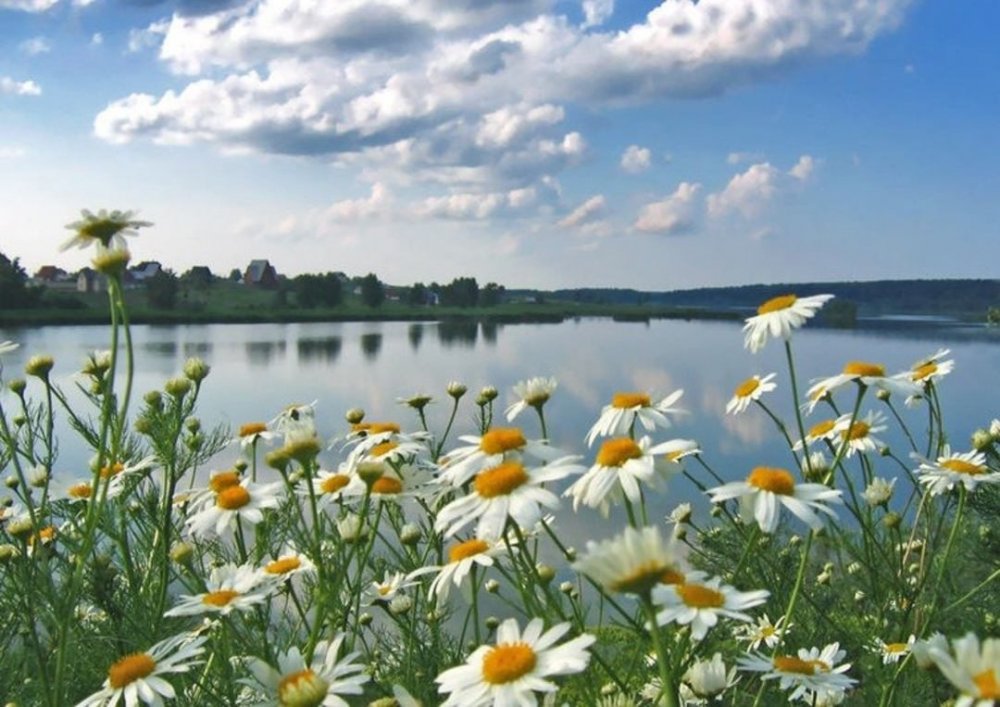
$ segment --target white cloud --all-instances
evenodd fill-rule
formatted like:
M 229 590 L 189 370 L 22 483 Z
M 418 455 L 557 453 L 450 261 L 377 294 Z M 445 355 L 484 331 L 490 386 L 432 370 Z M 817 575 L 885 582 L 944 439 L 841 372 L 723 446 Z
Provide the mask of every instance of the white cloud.
M 550 104 L 538 106 L 507 106 L 483 116 L 476 134 L 476 144 L 480 146 L 497 147 L 506 147 L 528 132 L 533 132 L 537 126 L 559 124 L 564 118 L 564 112 L 561 107 Z
M 629 173 L 636 174 L 648 169 L 651 163 L 651 151 L 647 148 L 641 147 L 637 145 L 629 145 L 623 153 L 620 160 L 620 165 L 623 170 Z
M 633 227 L 636 230 L 648 233 L 658 233 L 668 235 L 676 235 L 694 230 L 697 206 L 695 199 L 702 186 L 698 183 L 682 182 L 673 193 L 661 200 L 646 204 L 641 208 Z
M 104 38 L 102 34 L 98 32 L 93 34 L 91 38 L 91 44 L 95 46 L 102 45 L 104 41 Z
M 0 9 L 7 9 L 24 11 L 29 12 L 43 12 L 48 10 L 57 4 L 60 0 L 0 0 Z
M 598 194 L 591 197 L 586 200 L 578 206 L 569 214 L 562 219 L 558 221 L 557 225 L 564 228 L 571 228 L 580 227 L 594 221 L 604 214 L 606 207 L 606 201 L 603 195 Z
M 583 28 L 587 28 L 599 26 L 603 24 L 610 18 L 614 11 L 614 0 L 583 0 L 582 5 L 582 9 L 584 16 Z
M 736 165 L 748 162 L 758 162 L 763 160 L 764 158 L 761 153 L 742 151 L 738 151 L 734 152 L 730 152 L 727 156 L 727 163 L 731 165 Z
M 45 37 L 37 36 L 23 41 L 19 44 L 19 48 L 22 52 L 31 56 L 37 55 L 51 51 L 51 46 Z
M 789 170 L 788 174 L 792 177 L 800 181 L 805 181 L 810 177 L 816 167 L 816 163 L 813 157 L 809 155 L 802 155 L 794 166 Z
M 132 53 L 137 53 L 158 46 L 166 33 L 169 25 L 165 20 L 153 23 L 144 29 L 130 29 L 127 44 L 127 52 Z
M 709 195 L 707 199 L 707 207 L 710 217 L 717 218 L 736 210 L 747 218 L 757 215 L 765 204 L 776 194 L 781 173 L 768 162 L 752 164 L 746 171 L 733 176 L 722 192 Z
M 467 192 L 453 193 L 445 196 L 431 197 L 425 199 L 414 207 L 413 212 L 417 217 L 435 219 L 472 220 L 482 220 L 521 214 L 537 203 L 539 194 L 533 186 L 502 192 L 476 193 Z
M 370 195 L 363 198 L 342 200 L 334 203 L 326 209 L 325 214 L 326 219 L 338 222 L 351 222 L 373 218 L 389 216 L 389 210 L 391 206 L 392 197 L 387 187 L 383 184 L 377 182 L 372 185 Z
M 0 78 L 0 93 L 5 94 L 28 96 L 36 96 L 41 95 L 42 91 L 39 85 L 32 80 L 18 81 L 6 76 Z

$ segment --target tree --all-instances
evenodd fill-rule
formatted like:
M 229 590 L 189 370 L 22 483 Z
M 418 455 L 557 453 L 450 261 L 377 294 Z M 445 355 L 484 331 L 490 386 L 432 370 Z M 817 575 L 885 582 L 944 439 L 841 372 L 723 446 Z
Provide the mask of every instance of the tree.
M 412 305 L 424 305 L 428 303 L 428 292 L 426 287 L 422 282 L 418 282 L 409 288 L 407 295 L 407 302 Z
M 478 303 L 479 287 L 475 278 L 469 277 L 459 277 L 444 287 L 441 294 L 442 304 L 461 307 L 473 307 Z
M 242 281 L 243 276 L 241 271 L 237 268 L 233 268 L 229 274 L 228 279 L 232 282 L 237 283 Z
M 379 307 L 385 301 L 385 291 L 383 285 L 374 273 L 370 273 L 361 279 L 361 298 L 363 303 L 370 307 Z
M 505 293 L 505 287 L 492 282 L 485 285 L 479 292 L 479 305 L 483 307 L 488 307 L 495 306 L 501 302 Z
M 27 283 L 28 277 L 26 271 L 20 264 L 18 257 L 12 261 L 0 252 L 0 300 L 5 308 L 26 308 L 35 306 L 39 300 L 40 290 L 36 288 L 28 287 Z
M 339 277 L 334 273 L 328 272 L 322 275 L 310 274 L 303 274 L 296 277 L 292 281 L 297 303 L 300 307 L 311 308 L 321 305 L 325 307 L 337 307 L 342 301 L 343 293 L 342 284 Z
M 151 307 L 157 309 L 170 310 L 175 308 L 179 290 L 179 280 L 172 270 L 162 269 L 146 280 L 146 286 L 148 302 Z

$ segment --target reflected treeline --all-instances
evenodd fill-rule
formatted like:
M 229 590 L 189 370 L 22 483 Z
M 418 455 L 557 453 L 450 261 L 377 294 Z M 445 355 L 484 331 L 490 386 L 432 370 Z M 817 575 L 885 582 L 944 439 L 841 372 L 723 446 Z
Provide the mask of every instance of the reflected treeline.
M 248 361 L 251 365 L 262 366 L 272 363 L 275 359 L 284 357 L 286 350 L 286 341 L 250 341 L 245 343 L 245 349 Z
M 413 323 L 409 325 L 408 332 L 408 338 L 411 346 L 414 351 L 418 350 L 424 334 L 424 327 L 423 323 Z
M 480 325 L 482 337 L 485 343 L 492 346 L 496 344 L 500 326 L 497 322 L 489 321 L 482 321 Z
M 370 332 L 361 335 L 360 339 L 361 349 L 366 360 L 373 361 L 378 355 L 382 345 L 382 334 L 378 332 Z
M 445 347 L 459 346 L 474 347 L 478 337 L 478 322 L 474 320 L 458 319 L 460 320 L 443 320 L 438 323 L 437 330 L 439 342 Z
M 185 357 L 189 357 L 196 356 L 205 358 L 210 355 L 213 349 L 213 343 L 206 341 L 198 341 L 196 342 L 185 342 L 183 348 Z
M 143 350 L 151 354 L 161 356 L 176 356 L 178 349 L 176 341 L 170 340 L 168 341 L 153 341 L 145 342 L 142 346 Z
M 302 338 L 297 341 L 298 360 L 302 362 L 319 361 L 331 363 L 337 359 L 341 351 L 342 341 L 340 335 L 320 338 Z

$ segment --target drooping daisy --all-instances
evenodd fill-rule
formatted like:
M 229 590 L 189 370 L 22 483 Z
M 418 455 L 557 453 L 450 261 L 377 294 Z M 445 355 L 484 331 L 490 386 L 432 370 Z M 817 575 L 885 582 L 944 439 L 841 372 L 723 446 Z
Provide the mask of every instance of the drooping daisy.
M 513 390 L 518 400 L 506 409 L 505 414 L 508 422 L 512 421 L 522 412 L 531 407 L 540 408 L 547 402 L 557 387 L 557 382 L 555 378 L 534 377 L 514 384 Z
M 929 383 L 934 383 L 950 373 L 954 367 L 954 359 L 942 360 L 950 353 L 950 349 L 942 348 L 933 354 L 915 362 L 908 371 L 900 372 L 896 377 L 926 386 Z
M 876 476 L 861 494 L 863 498 L 869 506 L 875 507 L 882 506 L 888 503 L 892 496 L 897 477 L 887 480 Z
M 448 562 L 441 566 L 429 566 L 418 569 L 408 575 L 407 580 L 433 572 L 437 573 L 429 588 L 430 597 L 436 597 L 437 605 L 442 605 L 447 601 L 452 585 L 460 588 L 475 566 L 484 568 L 494 566 L 494 558 L 506 550 L 506 542 L 502 539 L 490 541 L 479 538 L 473 538 L 452 544 L 448 551 Z
M 825 503 L 841 503 L 841 491 L 817 483 L 797 483 L 791 473 L 784 469 L 760 466 L 753 469 L 745 481 L 732 482 L 706 491 L 714 504 L 739 497 L 741 504 L 741 512 L 745 520 L 755 519 L 763 532 L 772 533 L 776 530 L 779 518 L 779 503 L 816 531 L 822 527 L 822 519 L 815 513 L 818 511 L 835 518 L 835 512 L 827 507 Z
M 277 669 L 257 658 L 251 659 L 248 666 L 257 683 L 265 689 L 269 699 L 261 704 L 270 707 L 349 707 L 350 703 L 341 696 L 348 695 L 360 695 L 369 678 L 364 672 L 364 664 L 355 662 L 359 655 L 356 651 L 337 659 L 345 634 L 338 634 L 332 642 L 321 641 L 316 646 L 312 660 L 309 664 L 296 646 L 279 655 Z M 252 681 L 242 681 L 250 686 L 257 687 Z
M 121 476 L 113 476 L 106 483 L 102 480 L 99 486 L 95 486 L 91 478 L 85 479 L 77 478 L 66 484 L 63 497 L 70 502 L 89 501 L 94 500 L 101 493 L 105 494 L 106 498 L 113 498 L 121 493 L 124 488 Z M 101 487 L 107 485 L 107 491 L 102 491 Z
M 952 490 L 960 484 L 968 491 L 973 492 L 979 483 L 992 484 L 1000 483 L 1000 472 L 993 471 L 988 467 L 985 454 L 978 452 L 952 453 L 949 447 L 945 446 L 943 455 L 938 457 L 934 463 L 924 458 L 914 472 L 918 477 L 918 481 L 926 486 L 932 495 L 938 495 Z
M 630 434 L 637 420 L 648 433 L 655 429 L 669 427 L 671 422 L 667 415 L 683 414 L 683 410 L 672 406 L 683 396 L 683 390 L 677 390 L 654 404 L 650 394 L 639 392 L 619 392 L 614 394 L 611 403 L 603 408 L 599 418 L 589 431 L 585 439 L 588 446 L 592 446 L 596 437 L 625 436 Z
M 168 616 L 180 616 L 210 613 L 226 615 L 235 610 L 243 610 L 265 601 L 266 597 L 279 585 L 276 579 L 249 565 L 235 565 L 230 563 L 213 569 L 206 583 L 207 592 L 196 595 L 182 595 L 178 604 L 163 615 Z
M 885 642 L 878 638 L 874 639 L 871 645 L 872 650 L 881 655 L 883 665 L 893 664 L 897 663 L 910 652 L 916 641 L 915 636 L 911 634 L 906 642 Z
M 844 365 L 841 373 L 825 378 L 815 380 L 807 392 L 807 399 L 806 410 L 811 413 L 815 406 L 827 395 L 852 381 L 867 387 L 873 387 L 906 397 L 920 392 L 923 388 L 916 383 L 896 377 L 887 376 L 884 365 L 863 361 L 850 361 Z
M 649 436 L 644 436 L 637 441 L 629 437 L 616 437 L 603 441 L 596 455 L 595 462 L 587 472 L 566 489 L 563 495 L 573 497 L 574 512 L 581 503 L 592 508 L 598 508 L 606 518 L 611 504 L 620 502 L 623 496 L 633 503 L 638 503 L 641 499 L 640 484 L 654 488 L 658 487 L 669 471 L 678 471 L 676 463 L 669 470 L 665 455 L 670 452 L 677 451 L 677 445 L 668 443 L 652 446 Z
M 952 641 L 953 652 L 939 648 L 931 649 L 929 655 L 941 672 L 958 690 L 961 695 L 955 703 L 955 707 L 993 707 L 1000 699 L 1000 638 L 988 638 L 982 641 L 974 633 L 970 632 L 963 637 Z
M 834 295 L 824 294 L 800 298 L 792 293 L 770 299 L 759 306 L 757 310 L 757 315 L 747 318 L 743 329 L 745 334 L 745 347 L 755 354 L 766 344 L 769 335 L 773 337 L 781 336 L 786 340 L 790 338 L 792 330 L 800 327 L 820 309 Z
M 834 430 L 839 439 L 835 444 L 847 444 L 845 456 L 849 457 L 856 453 L 871 453 L 876 452 L 885 444 L 873 435 L 887 429 L 885 414 L 880 412 L 870 411 L 862 418 L 856 419 L 851 423 L 851 414 L 842 415 L 837 421 Z
M 611 539 L 600 542 L 588 541 L 585 554 L 572 565 L 573 569 L 589 577 L 610 591 L 643 595 L 649 594 L 658 584 L 670 584 L 685 580 L 680 557 L 673 542 L 665 540 L 656 526 L 646 526 L 638 530 L 630 526 L 625 528 L 623 533 Z
M 214 493 L 214 497 L 205 502 L 202 509 L 188 518 L 186 524 L 189 532 L 196 536 L 211 537 L 222 534 L 236 523 L 237 519 L 252 526 L 263 520 L 263 509 L 275 508 L 281 503 L 279 494 L 282 484 L 278 482 L 267 484 L 254 484 L 248 479 L 243 479 L 237 484 L 228 486 Z
M 304 438 L 308 439 L 317 437 L 317 431 L 315 421 L 315 408 L 318 401 L 307 404 L 295 404 L 287 406 L 284 410 L 268 423 L 271 429 L 284 436 L 285 444 Z
M 832 643 L 823 648 L 799 649 L 797 656 L 777 655 L 772 658 L 758 653 L 750 654 L 738 661 L 739 669 L 751 672 L 761 672 L 761 680 L 778 680 L 780 689 L 791 691 L 787 698 L 791 701 L 800 699 L 808 704 L 814 704 L 813 700 L 835 702 L 857 682 L 845 674 L 851 667 L 850 663 L 837 665 L 847 653 L 839 648 L 839 643 Z
M 738 680 L 735 666 L 728 671 L 720 653 L 716 652 L 710 660 L 698 660 L 686 671 L 683 680 L 697 698 L 705 699 L 716 697 L 734 685 Z
M 149 705 L 162 705 L 164 698 L 169 699 L 176 697 L 175 689 L 163 676 L 185 672 L 204 661 L 200 659 L 207 637 L 181 634 L 158 642 L 145 652 L 137 652 L 124 656 L 111 665 L 101 689 L 78 703 L 76 707 L 113 707 L 123 700 L 128 707 L 133 707 L 141 703 Z
M 733 396 L 726 405 L 726 414 L 739 414 L 745 411 L 752 402 L 759 400 L 764 393 L 775 390 L 777 385 L 771 381 L 777 376 L 774 372 L 762 377 L 756 374 L 740 383 L 734 390 Z
M 815 443 L 821 441 L 831 442 L 837 437 L 837 419 L 826 419 L 812 425 L 805 434 L 804 440 L 798 440 L 792 448 L 796 451 L 802 450 L 804 441 L 805 446 L 810 446 Z
M 557 685 L 547 678 L 578 673 L 586 669 L 590 659 L 587 649 L 596 639 L 593 635 L 583 634 L 559 645 L 555 645 L 570 629 L 570 623 L 562 623 L 544 632 L 543 619 L 533 618 L 521 632 L 516 620 L 511 618 L 503 621 L 497 629 L 495 645 L 479 646 L 468 658 L 465 664 L 446 670 L 436 678 L 440 694 L 449 694 L 441 707 L 484 707 L 490 705 L 537 705 L 536 692 L 550 693 L 557 691 Z
M 467 446 L 456 448 L 447 454 L 447 462 L 442 469 L 439 479 L 455 487 L 461 486 L 482 470 L 497 466 L 508 461 L 522 461 L 526 455 L 540 461 L 549 462 L 564 457 L 564 453 L 540 441 L 528 440 L 521 429 L 516 427 L 493 427 L 480 437 L 468 435 L 459 437 Z
M 298 552 L 291 544 L 286 544 L 274 559 L 267 562 L 260 568 L 263 576 L 278 579 L 286 579 L 298 574 L 315 574 L 316 566 L 305 554 Z
M 656 618 L 658 625 L 663 626 L 672 623 L 690 625 L 692 638 L 699 642 L 718 621 L 720 616 L 744 622 L 750 622 L 754 619 L 742 610 L 763 604 L 771 593 L 765 590 L 741 592 L 731 586 L 722 584 L 720 578 L 716 577 L 695 583 L 690 578 L 684 582 L 671 585 L 658 585 L 652 589 L 652 599 L 659 609 Z
M 745 626 L 741 626 L 737 629 L 736 638 L 748 642 L 750 651 L 755 650 L 763 643 L 768 648 L 774 648 L 783 640 L 788 630 L 792 628 L 794 624 L 785 625 L 785 616 L 780 617 L 777 622 L 772 623 L 768 615 L 764 614 L 757 619 L 755 623 Z
M 74 235 L 60 246 L 60 250 L 67 250 L 75 246 L 81 249 L 94 245 L 101 249 L 126 249 L 125 236 L 135 236 L 139 228 L 151 226 L 150 222 L 135 219 L 136 212 L 115 210 L 109 211 L 102 209 L 96 213 L 83 209 L 81 213 L 81 219 L 67 225 L 66 228 L 74 231 Z
M 522 529 L 529 529 L 536 525 L 544 516 L 542 508 L 557 509 L 559 505 L 558 497 L 543 485 L 583 471 L 577 456 L 567 456 L 540 467 L 530 468 L 516 460 L 507 461 L 477 473 L 468 494 L 452 501 L 440 511 L 435 522 L 435 529 L 450 537 L 473 521 L 477 521 L 476 536 L 491 539 L 500 537 L 509 517 Z

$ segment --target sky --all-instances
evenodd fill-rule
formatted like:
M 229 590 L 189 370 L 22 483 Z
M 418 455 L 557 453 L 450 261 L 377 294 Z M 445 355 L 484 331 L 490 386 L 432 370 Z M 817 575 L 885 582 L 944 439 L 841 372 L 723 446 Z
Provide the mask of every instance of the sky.
M 1000 5 L 994 0 L 502 0 L 0 0 L 0 251 L 32 271 L 49 263 L 73 270 L 88 264 L 88 252 L 59 250 L 81 209 L 130 209 L 154 224 L 129 242 L 134 261 L 157 260 L 179 273 L 200 264 L 222 274 L 267 257 L 281 274 L 339 271 L 401 285 L 470 276 L 512 288 L 611 287 L 663 290 L 734 284 L 899 278 L 995 277 L 1000 256 L 1000 50 L 995 37 Z

